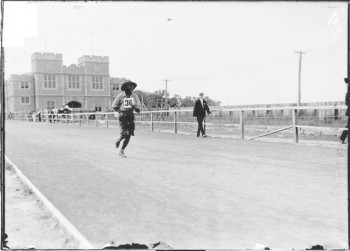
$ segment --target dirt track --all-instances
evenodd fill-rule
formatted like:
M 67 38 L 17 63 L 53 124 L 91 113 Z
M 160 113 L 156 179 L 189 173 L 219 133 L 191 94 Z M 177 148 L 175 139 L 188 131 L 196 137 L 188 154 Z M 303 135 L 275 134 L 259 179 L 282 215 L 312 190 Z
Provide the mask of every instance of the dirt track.
M 205 139 L 184 135 L 137 131 L 126 151 L 127 159 L 120 159 L 114 146 L 114 141 L 117 130 L 113 129 L 32 123 L 17 121 L 7 121 L 6 134 L 6 152 L 8 156 L 52 203 L 78 228 L 85 237 L 98 247 L 112 239 L 116 243 L 152 243 L 162 241 L 175 248 L 253 248 L 256 243 L 262 243 L 274 249 L 295 249 L 320 244 L 328 248 L 345 248 L 347 240 L 346 150 L 300 145 L 213 138 Z

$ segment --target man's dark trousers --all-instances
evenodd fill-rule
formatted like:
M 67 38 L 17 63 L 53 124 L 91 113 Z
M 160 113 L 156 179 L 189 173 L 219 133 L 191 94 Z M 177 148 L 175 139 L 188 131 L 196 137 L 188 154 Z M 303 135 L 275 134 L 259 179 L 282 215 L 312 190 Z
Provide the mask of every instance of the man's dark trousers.
M 348 129 L 347 129 L 343 131 L 340 137 L 340 139 L 343 143 L 345 141 L 348 136 Z M 347 126 L 346 126 L 347 128 L 349 127 Z
M 202 136 L 206 134 L 205 133 L 203 126 L 203 122 L 204 118 L 203 116 L 197 116 L 198 128 L 197 133 L 197 137 L 201 136 L 200 135 L 200 131 L 202 134 Z

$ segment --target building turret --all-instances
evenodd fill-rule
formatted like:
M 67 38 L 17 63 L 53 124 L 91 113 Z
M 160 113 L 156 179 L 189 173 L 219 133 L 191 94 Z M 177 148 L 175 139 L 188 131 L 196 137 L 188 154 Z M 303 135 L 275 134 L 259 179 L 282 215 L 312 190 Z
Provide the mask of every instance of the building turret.
M 84 55 L 78 59 L 78 65 L 84 67 L 84 73 L 87 75 L 100 75 L 109 76 L 109 57 L 105 56 L 104 57 L 100 56 L 90 56 Z
M 33 53 L 31 57 L 32 73 L 62 73 L 63 69 L 62 58 L 62 54 L 46 53 L 39 53 L 35 52 L 37 53 Z

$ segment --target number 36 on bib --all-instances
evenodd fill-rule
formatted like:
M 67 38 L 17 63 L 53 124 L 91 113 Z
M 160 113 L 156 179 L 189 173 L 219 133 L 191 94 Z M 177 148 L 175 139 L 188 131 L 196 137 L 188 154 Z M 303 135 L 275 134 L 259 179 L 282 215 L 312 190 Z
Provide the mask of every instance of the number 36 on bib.
M 124 108 L 131 108 L 133 106 L 134 102 L 133 98 L 124 98 L 123 102 Z

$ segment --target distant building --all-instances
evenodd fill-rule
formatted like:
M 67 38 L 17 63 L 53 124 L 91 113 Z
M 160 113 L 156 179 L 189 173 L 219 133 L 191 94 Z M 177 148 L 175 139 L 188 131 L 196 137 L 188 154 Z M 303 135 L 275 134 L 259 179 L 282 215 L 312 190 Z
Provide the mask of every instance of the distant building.
M 6 96 L 7 113 L 28 112 L 62 107 L 66 104 L 80 111 L 104 111 L 109 110 L 114 98 L 120 93 L 120 87 L 126 78 L 114 78 L 109 76 L 109 58 L 100 56 L 83 56 L 78 59 L 78 65 L 73 64 L 65 67 L 62 63 L 62 54 L 46 53 L 34 53 L 31 57 L 31 72 L 19 75 L 11 75 L 6 82 L 5 96 Z

